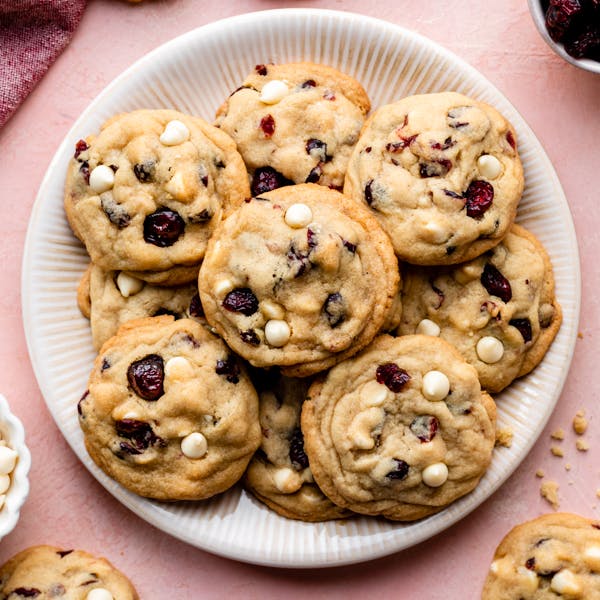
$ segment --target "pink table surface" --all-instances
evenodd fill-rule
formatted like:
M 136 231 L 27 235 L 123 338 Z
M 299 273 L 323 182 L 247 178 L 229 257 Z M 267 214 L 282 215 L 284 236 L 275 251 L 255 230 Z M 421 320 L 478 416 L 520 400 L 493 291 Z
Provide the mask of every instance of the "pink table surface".
M 380 2 L 363 0 L 276 2 L 267 0 L 216 2 L 185 0 L 150 0 L 136 6 L 114 0 L 91 1 L 72 43 L 0 134 L 0 185 L 2 221 L 0 243 L 1 290 L 0 299 L 0 389 L 24 423 L 32 453 L 31 492 L 16 529 L 0 543 L 0 563 L 27 546 L 43 543 L 82 548 L 106 556 L 131 577 L 143 599 L 242 598 L 376 598 L 477 599 L 495 546 L 513 524 L 552 510 L 540 496 L 535 472 L 539 467 L 560 484 L 561 509 L 600 518 L 600 500 L 595 497 L 600 484 L 600 409 L 597 405 L 600 384 L 596 379 L 599 326 L 600 254 L 598 180 L 600 125 L 600 77 L 565 64 L 542 42 L 529 16 L 525 0 L 482 0 L 476 3 L 458 1 Z M 568 380 L 550 423 L 527 458 L 504 486 L 475 512 L 440 535 L 409 550 L 359 566 L 300 571 L 255 567 L 212 555 L 182 543 L 147 524 L 118 503 L 87 472 L 65 442 L 48 413 L 30 365 L 22 326 L 20 288 L 21 262 L 28 220 L 38 187 L 55 150 L 78 115 L 111 80 L 139 57 L 176 35 L 218 19 L 249 11 L 292 6 L 347 10 L 381 18 L 417 31 L 450 49 L 477 68 L 507 96 L 526 119 L 546 149 L 558 173 L 570 204 L 579 240 L 583 280 L 580 334 Z M 589 419 L 590 452 L 576 452 L 570 422 L 578 408 L 586 408 Z M 550 433 L 560 426 L 566 430 L 563 459 L 550 455 Z

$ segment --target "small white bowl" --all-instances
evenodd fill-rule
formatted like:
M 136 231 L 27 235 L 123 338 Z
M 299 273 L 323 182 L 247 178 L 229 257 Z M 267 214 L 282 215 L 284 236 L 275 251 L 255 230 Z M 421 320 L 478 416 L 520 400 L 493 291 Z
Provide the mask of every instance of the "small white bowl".
M 547 30 L 545 20 L 545 15 L 541 4 L 541 0 L 528 0 L 529 9 L 533 20 L 540 34 L 544 40 L 558 55 L 571 64 L 588 71 L 596 73 L 600 73 L 600 62 L 587 58 L 577 59 L 572 57 L 566 52 L 562 43 L 555 42 L 550 36 Z
M 24 429 L 19 419 L 11 413 L 6 397 L 0 394 L 0 433 L 3 440 L 18 453 L 16 465 L 10 476 L 11 483 L 6 495 L 4 506 L 0 510 L 0 540 L 14 529 L 19 518 L 20 510 L 28 495 L 29 491 L 28 475 L 31 464 L 31 455 L 25 443 L 25 434 Z

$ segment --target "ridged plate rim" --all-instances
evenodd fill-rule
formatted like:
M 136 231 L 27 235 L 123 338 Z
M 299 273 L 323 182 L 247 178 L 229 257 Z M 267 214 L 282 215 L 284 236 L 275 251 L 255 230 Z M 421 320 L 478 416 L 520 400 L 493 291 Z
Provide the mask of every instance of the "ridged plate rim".
M 141 58 L 104 89 L 75 122 L 50 163 L 33 206 L 25 244 L 22 273 L 22 311 L 28 351 L 48 409 L 69 445 L 93 476 L 120 502 L 157 528 L 199 548 L 240 561 L 279 567 L 319 567 L 349 564 L 380 557 L 410 547 L 446 529 L 480 505 L 514 472 L 541 433 L 562 391 L 574 351 L 580 308 L 580 272 L 576 236 L 568 205 L 554 169 L 537 138 L 508 100 L 479 72 L 443 47 L 398 25 L 354 13 L 312 9 L 280 9 L 245 14 L 214 22 L 175 38 Z M 517 219 L 542 239 L 552 259 L 564 321 L 560 333 L 538 369 L 497 396 L 500 426 L 512 426 L 514 438 L 511 448 L 496 449 L 492 464 L 476 490 L 436 515 L 415 523 L 403 524 L 362 517 L 341 522 L 312 524 L 283 519 L 258 503 L 238 487 L 224 495 L 204 503 L 161 504 L 132 495 L 97 468 L 86 453 L 77 421 L 76 403 L 85 388 L 93 354 L 87 323 L 76 307 L 76 284 L 86 262 L 86 254 L 70 233 L 61 209 L 65 166 L 76 140 L 94 131 L 109 113 L 144 107 L 136 103 L 137 93 L 152 107 L 173 106 L 185 111 L 198 102 L 208 103 L 213 110 L 196 111 L 209 121 L 218 105 L 254 65 L 272 60 L 309 60 L 327 62 L 358 77 L 377 106 L 410 93 L 454 89 L 494 104 L 515 126 L 526 173 L 526 188 Z M 190 51 L 205 51 L 194 59 L 213 57 L 223 66 L 219 88 L 181 76 L 190 70 Z M 439 87 L 425 88 L 429 72 L 439 79 Z M 74 361 L 81 367 L 75 376 L 67 370 Z M 401 72 L 401 82 L 392 77 Z M 173 91 L 173 80 L 181 87 Z

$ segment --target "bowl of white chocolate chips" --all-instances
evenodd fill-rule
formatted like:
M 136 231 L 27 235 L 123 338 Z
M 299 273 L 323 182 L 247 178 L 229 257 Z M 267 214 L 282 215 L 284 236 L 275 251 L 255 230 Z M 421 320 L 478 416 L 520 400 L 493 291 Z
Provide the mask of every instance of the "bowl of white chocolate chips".
M 0 394 L 0 540 L 13 530 L 17 523 L 21 508 L 27 498 L 29 491 L 28 475 L 31 464 L 30 452 L 25 444 L 25 433 L 21 422 L 11 412 L 6 398 Z

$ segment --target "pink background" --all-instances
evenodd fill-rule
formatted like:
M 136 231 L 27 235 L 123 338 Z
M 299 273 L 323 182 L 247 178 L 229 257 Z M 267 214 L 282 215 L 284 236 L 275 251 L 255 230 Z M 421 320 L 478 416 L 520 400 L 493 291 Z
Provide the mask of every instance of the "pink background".
M 513 524 L 552 510 L 539 495 L 538 467 L 560 483 L 561 509 L 600 518 L 600 501 L 595 494 L 600 485 L 599 409 L 596 405 L 600 388 L 596 383 L 599 316 L 597 292 L 600 288 L 600 253 L 598 184 L 600 125 L 600 76 L 578 70 L 559 59 L 541 40 L 530 18 L 525 0 L 483 0 L 473 3 L 456 0 L 407 2 L 355 0 L 314 2 L 150 0 L 135 6 L 115 0 L 91 0 L 72 42 L 17 113 L 0 132 L 0 186 L 2 202 L 0 329 L 0 389 L 25 425 L 33 460 L 30 495 L 16 529 L 0 543 L 0 563 L 27 546 L 42 543 L 81 548 L 107 556 L 132 579 L 142 598 L 324 598 L 401 597 L 462 599 L 478 598 L 495 546 Z M 309 571 L 280 570 L 238 563 L 197 550 L 153 528 L 120 505 L 87 472 L 64 441 L 46 409 L 29 362 L 22 325 L 20 303 L 21 262 L 27 224 L 38 186 L 55 150 L 81 111 L 115 76 L 148 51 L 179 34 L 212 21 L 244 12 L 292 6 L 346 10 L 378 17 L 416 31 L 447 47 L 477 68 L 509 98 L 538 136 L 557 170 L 571 208 L 579 241 L 583 281 L 580 335 L 569 377 L 554 415 L 529 456 L 501 490 L 468 517 L 440 535 L 409 550 L 362 565 Z M 587 454 L 576 452 L 570 422 L 578 408 L 585 408 L 590 422 L 588 436 L 592 448 Z M 550 455 L 550 433 L 558 427 L 566 429 L 564 460 Z

